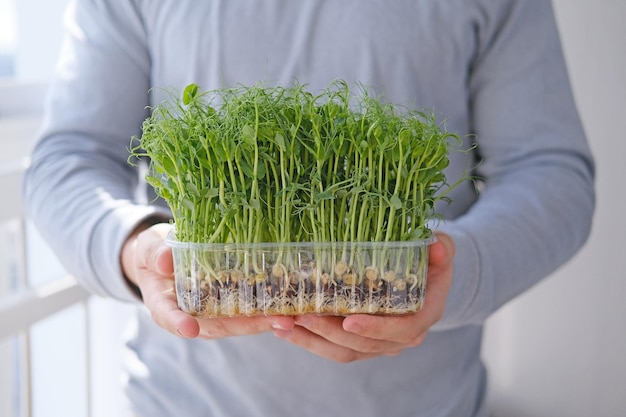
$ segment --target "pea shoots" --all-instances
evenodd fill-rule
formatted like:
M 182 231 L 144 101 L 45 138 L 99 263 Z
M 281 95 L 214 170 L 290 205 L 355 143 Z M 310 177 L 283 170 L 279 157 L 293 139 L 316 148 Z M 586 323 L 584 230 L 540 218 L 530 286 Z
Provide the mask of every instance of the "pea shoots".
M 406 252 L 407 243 L 430 241 L 429 221 L 437 216 L 435 206 L 454 187 L 448 184 L 444 173 L 452 144 L 460 142 L 458 136 L 444 130 L 431 113 L 404 108 L 383 102 L 360 85 L 353 90 L 340 79 L 316 95 L 302 84 L 286 87 L 259 85 L 224 88 L 202 92 L 196 84 L 189 84 L 181 95 L 152 108 L 151 116 L 144 121 L 142 136 L 131 139 L 131 157 L 149 157 L 150 168 L 146 180 L 170 206 L 175 224 L 175 241 L 222 247 L 217 253 L 194 257 L 203 273 L 190 284 L 190 268 L 180 271 L 187 281 L 176 282 L 182 309 L 198 315 L 277 314 L 300 314 L 308 312 L 343 314 L 356 312 L 395 313 L 417 310 L 423 302 L 427 253 L 425 245 L 416 245 Z M 263 245 L 272 244 L 275 250 L 241 250 L 242 245 Z M 403 241 L 406 254 L 394 252 L 394 246 Z M 224 257 L 224 247 L 229 244 L 238 249 Z M 310 251 L 301 246 L 310 243 Z M 182 258 L 178 262 L 193 262 Z

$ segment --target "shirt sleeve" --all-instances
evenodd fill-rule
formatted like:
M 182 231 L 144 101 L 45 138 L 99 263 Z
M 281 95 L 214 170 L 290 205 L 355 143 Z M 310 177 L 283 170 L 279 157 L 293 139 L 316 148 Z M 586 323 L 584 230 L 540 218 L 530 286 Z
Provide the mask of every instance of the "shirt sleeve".
M 465 325 L 481 325 L 492 312 L 548 275 L 573 256 L 586 240 L 590 231 L 595 202 L 594 187 L 594 165 L 573 97 L 550 1 L 505 1 L 494 7 L 492 1 L 485 1 L 476 25 L 476 40 L 478 47 L 468 82 L 470 116 L 480 158 L 476 175 L 485 184 L 477 201 L 466 214 L 440 227 L 454 238 L 457 248 L 453 282 L 443 319 L 432 329 L 443 330 Z
M 150 59 L 146 49 L 142 23 L 131 2 L 110 2 L 94 0 L 80 0 L 71 3 L 65 17 L 66 35 L 55 79 L 52 84 L 47 101 L 42 132 L 33 152 L 30 166 L 25 175 L 24 192 L 27 213 L 68 271 L 82 284 L 94 293 L 128 301 L 137 300 L 136 294 L 127 283 L 121 271 L 120 252 L 125 239 L 138 223 L 149 217 L 169 218 L 168 210 L 142 204 L 137 187 L 139 170 L 127 163 L 131 137 L 139 134 L 149 100 Z

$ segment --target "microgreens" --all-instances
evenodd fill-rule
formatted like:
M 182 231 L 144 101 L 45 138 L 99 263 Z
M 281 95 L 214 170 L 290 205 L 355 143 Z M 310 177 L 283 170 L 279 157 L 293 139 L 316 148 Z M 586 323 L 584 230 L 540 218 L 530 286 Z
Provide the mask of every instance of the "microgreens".
M 153 107 L 151 116 L 144 122 L 142 136 L 132 138 L 131 157 L 150 157 L 150 169 L 145 179 L 170 206 L 176 227 L 176 236 L 179 241 L 208 243 L 303 242 L 379 242 L 417 240 L 431 235 L 426 222 L 436 216 L 435 205 L 451 188 L 444 175 L 451 143 L 459 137 L 442 129 L 431 113 L 385 104 L 360 86 L 354 94 L 345 81 L 337 81 L 318 94 L 313 94 L 300 84 L 290 87 L 269 87 L 262 84 L 219 89 L 203 92 L 194 84 L 187 86 L 181 96 Z

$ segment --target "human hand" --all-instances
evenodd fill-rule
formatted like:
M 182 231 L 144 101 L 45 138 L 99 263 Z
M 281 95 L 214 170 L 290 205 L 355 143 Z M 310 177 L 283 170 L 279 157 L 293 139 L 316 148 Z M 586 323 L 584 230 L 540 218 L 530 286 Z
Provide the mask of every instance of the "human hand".
M 199 337 L 205 339 L 212 339 L 231 336 L 255 334 L 280 329 L 294 329 L 294 317 L 271 316 L 220 318 L 197 318 L 180 310 L 177 303 L 174 280 L 174 268 L 171 248 L 164 244 L 164 239 L 172 226 L 163 223 L 152 226 L 146 225 L 138 227 L 135 231 L 127 240 L 123 247 L 121 257 L 122 266 L 127 278 L 140 289 L 144 303 L 150 312 L 154 321 L 160 326 L 173 334 L 187 338 Z
M 424 340 L 430 327 L 442 317 L 447 297 L 452 281 L 453 272 L 452 268 L 455 246 L 451 237 L 443 233 L 437 233 L 437 241 L 431 245 L 429 250 L 428 281 L 424 306 L 421 310 L 413 314 L 396 316 L 381 316 L 362 314 L 357 314 L 344 317 L 309 315 L 298 316 L 295 321 L 296 326 L 290 330 L 274 330 L 275 335 L 320 356 L 339 362 L 345 363 L 382 356 L 396 356 L 405 349 L 420 345 Z

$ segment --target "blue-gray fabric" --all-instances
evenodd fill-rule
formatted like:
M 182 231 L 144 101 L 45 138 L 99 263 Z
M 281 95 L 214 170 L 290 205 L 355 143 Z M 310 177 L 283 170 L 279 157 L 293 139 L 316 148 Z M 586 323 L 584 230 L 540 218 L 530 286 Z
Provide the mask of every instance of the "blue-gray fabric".
M 492 312 L 548 275 L 576 253 L 588 236 L 594 207 L 594 166 L 571 92 L 551 4 L 549 0 L 345 0 L 341 1 L 93 0 L 77 0 L 67 12 L 67 37 L 49 97 L 43 132 L 33 154 L 24 186 L 28 212 L 69 271 L 94 293 L 138 304 L 137 320 L 130 348 L 128 395 L 140 416 L 436 416 L 440 417 L 485 416 L 486 374 L 480 360 L 482 324 Z M 178 339 L 153 324 L 122 276 L 119 258 L 121 246 L 132 229 L 146 217 L 169 214 L 138 181 L 138 171 L 126 163 L 131 135 L 138 135 L 148 107 L 167 98 L 161 87 L 179 90 L 192 81 L 205 89 L 264 81 L 290 86 L 295 79 L 314 90 L 324 88 L 338 78 L 371 86 L 389 102 L 433 110 L 451 132 L 460 133 L 471 152 L 454 154 L 447 175 L 452 183 L 471 167 L 483 184 L 479 194 L 469 180 L 451 192 L 452 204 L 438 207 L 447 220 L 433 226 L 449 233 L 456 241 L 455 275 L 443 319 L 433 327 L 424 344 L 396 356 L 342 365 L 322 359 L 268 334 L 211 341 Z

